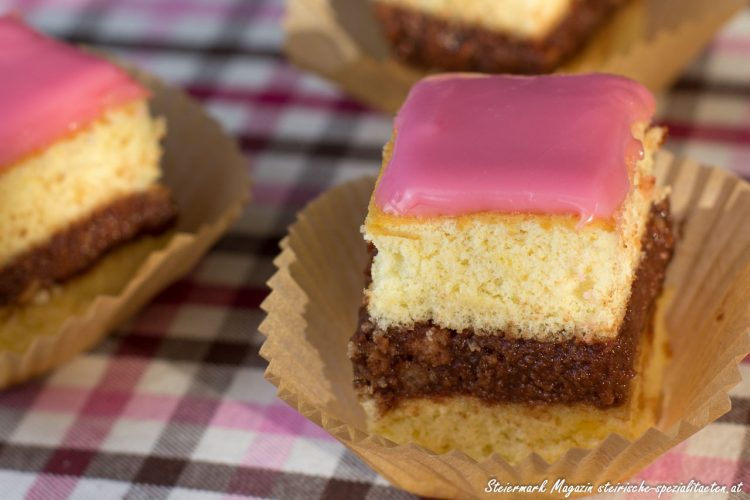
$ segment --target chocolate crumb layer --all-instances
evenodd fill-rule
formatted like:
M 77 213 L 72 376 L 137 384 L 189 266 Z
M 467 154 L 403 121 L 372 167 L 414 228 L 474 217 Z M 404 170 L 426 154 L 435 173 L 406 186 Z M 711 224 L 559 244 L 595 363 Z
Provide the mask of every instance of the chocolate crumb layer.
M 35 292 L 65 280 L 89 268 L 105 252 L 141 234 L 161 232 L 173 222 L 177 214 L 169 191 L 161 186 L 155 186 L 144 192 L 130 195 L 115 201 L 100 209 L 87 218 L 73 224 L 55 234 L 44 244 L 31 249 L 0 269 L 0 306 L 15 303 L 24 303 L 32 298 Z
M 510 338 L 501 332 L 479 335 L 470 330 L 458 331 L 438 327 L 430 323 L 419 323 L 412 329 L 395 328 L 379 329 L 362 307 L 358 328 L 351 340 L 349 349 L 354 371 L 354 388 L 360 395 L 374 398 L 381 411 L 386 411 L 405 398 L 430 397 L 473 396 L 489 403 L 573 404 L 584 403 L 603 408 L 620 406 L 628 400 L 639 344 L 643 335 L 650 335 L 655 300 L 660 293 L 667 266 L 672 256 L 674 241 L 668 201 L 653 206 L 643 242 L 643 256 L 637 270 L 625 316 L 616 339 L 588 343 L 577 339 L 557 342 Z
M 457 71 L 474 71 L 492 73 L 506 72 L 532 74 L 551 72 L 579 48 L 589 36 L 625 0 L 574 0 L 567 15 L 547 36 L 539 40 L 518 38 L 479 26 L 443 19 L 414 10 L 380 2 L 375 2 L 375 12 L 392 47 L 392 51 L 397 58 L 420 67 Z

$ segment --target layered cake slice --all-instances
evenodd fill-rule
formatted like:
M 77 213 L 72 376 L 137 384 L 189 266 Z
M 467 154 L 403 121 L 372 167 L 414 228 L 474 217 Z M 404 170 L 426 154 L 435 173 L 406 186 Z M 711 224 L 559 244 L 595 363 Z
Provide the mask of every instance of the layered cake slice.
M 396 56 L 418 66 L 458 71 L 540 73 L 552 71 L 585 42 L 596 28 L 628 0 L 374 0 L 375 13 Z
M 589 447 L 613 432 L 632 438 L 654 422 L 659 395 L 659 377 L 665 346 L 652 330 L 653 313 L 673 244 L 667 199 L 652 175 L 653 154 L 661 142 L 663 130 L 649 125 L 654 109 L 654 98 L 639 83 L 620 77 L 600 74 L 538 77 L 476 76 L 463 74 L 432 77 L 415 84 L 397 117 L 363 229 L 373 255 L 358 328 L 349 345 L 356 390 L 367 412 L 371 430 L 399 442 L 416 442 L 436 451 L 460 449 L 479 459 L 495 452 L 515 462 L 533 451 L 552 461 L 570 447 Z
M 147 103 L 148 91 L 117 67 L 96 56 L 46 37 L 30 29 L 15 15 L 0 17 L 0 75 L 0 106 L 4 113 L 0 125 L 0 306 L 27 302 L 43 291 L 87 269 L 105 252 L 142 233 L 161 230 L 175 217 L 175 211 L 169 192 L 159 184 L 160 139 L 165 130 L 164 121 L 150 117 Z

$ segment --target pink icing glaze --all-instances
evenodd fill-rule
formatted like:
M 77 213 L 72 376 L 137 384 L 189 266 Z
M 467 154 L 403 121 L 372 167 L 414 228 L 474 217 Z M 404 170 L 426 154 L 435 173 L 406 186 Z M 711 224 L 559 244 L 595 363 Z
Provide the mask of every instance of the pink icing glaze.
M 632 137 L 631 128 L 634 122 L 649 122 L 655 107 L 653 96 L 637 82 L 621 77 L 601 74 L 529 77 L 503 76 L 477 77 L 457 74 L 426 78 L 414 86 L 395 120 L 396 135 L 391 159 L 375 191 L 375 205 L 388 214 L 417 216 L 458 215 L 482 212 L 578 215 L 582 221 L 611 217 L 627 196 L 630 184 L 628 169 L 642 153 L 641 144 Z
M 70 134 L 94 121 L 106 110 L 149 95 L 147 91 L 114 65 L 75 48 L 41 35 L 28 27 L 15 15 L 0 16 L 0 107 L 2 114 L 0 121 L 0 172 L 27 155 L 47 147 L 58 139 Z

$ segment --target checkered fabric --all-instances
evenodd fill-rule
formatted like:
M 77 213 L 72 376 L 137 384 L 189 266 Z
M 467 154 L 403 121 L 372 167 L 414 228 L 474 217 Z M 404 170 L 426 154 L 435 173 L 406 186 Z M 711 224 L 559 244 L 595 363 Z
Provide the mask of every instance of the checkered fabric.
M 0 6 L 20 10 L 36 27 L 70 41 L 94 45 L 128 59 L 193 94 L 237 138 L 246 153 L 255 185 L 253 199 L 241 219 L 190 275 L 158 296 L 143 312 L 96 347 L 45 378 L 0 393 L 0 498 L 143 498 L 216 499 L 223 498 L 412 498 L 384 481 L 336 441 L 276 398 L 274 388 L 263 379 L 264 361 L 258 356 L 260 311 L 278 242 L 299 209 L 329 186 L 377 171 L 381 147 L 390 134 L 390 119 L 350 100 L 329 84 L 290 66 L 281 54 L 283 3 L 273 0 L 0 0 Z M 750 9 L 746 9 L 687 71 L 677 85 L 661 99 L 660 120 L 670 128 L 669 149 L 707 163 L 721 165 L 750 177 Z M 637 477 L 652 482 L 746 483 L 745 492 L 750 492 L 750 361 L 742 364 L 744 382 L 732 392 L 732 411 L 662 457 Z

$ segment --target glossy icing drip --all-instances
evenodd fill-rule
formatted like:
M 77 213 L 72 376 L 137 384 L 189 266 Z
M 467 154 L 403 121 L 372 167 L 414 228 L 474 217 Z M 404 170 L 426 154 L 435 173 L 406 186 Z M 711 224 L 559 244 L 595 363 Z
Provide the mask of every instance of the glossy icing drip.
M 655 107 L 653 95 L 637 82 L 621 77 L 601 74 L 532 77 L 488 76 L 457 74 L 426 78 L 414 86 L 395 120 L 395 138 L 391 158 L 375 191 L 375 205 L 386 213 L 404 216 L 451 216 L 482 212 L 552 214 L 571 214 L 579 216 L 581 221 L 611 217 L 625 199 L 630 187 L 629 169 L 643 153 L 641 143 L 632 137 L 632 126 L 638 122 L 649 122 Z
M 133 100 L 147 96 L 147 91 L 115 66 L 104 60 L 35 32 L 14 15 L 0 16 L 0 108 L 2 112 L 0 123 L 0 173 L 24 157 L 45 148 L 60 138 L 70 134 L 96 120 L 103 112 Z

